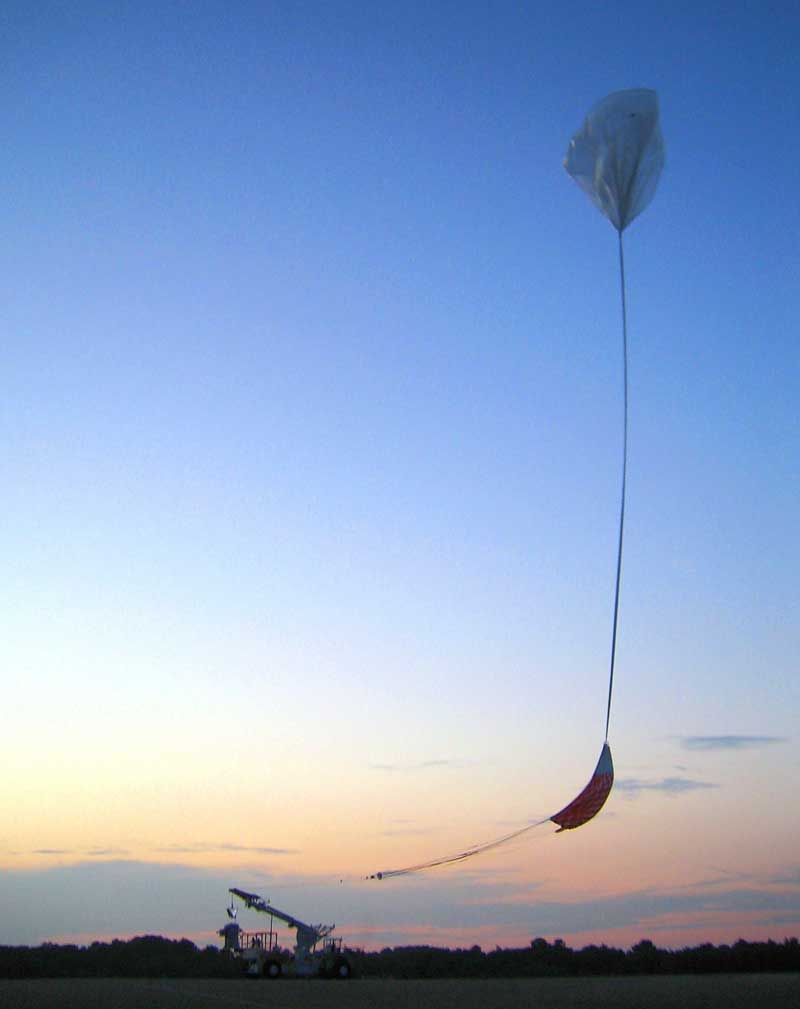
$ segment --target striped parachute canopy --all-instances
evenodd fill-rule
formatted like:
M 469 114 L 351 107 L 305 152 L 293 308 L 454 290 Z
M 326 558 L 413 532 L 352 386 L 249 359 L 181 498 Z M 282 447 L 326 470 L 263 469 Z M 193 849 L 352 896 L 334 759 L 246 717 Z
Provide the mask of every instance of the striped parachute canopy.
M 581 826 L 593 818 L 604 805 L 612 789 L 614 777 L 613 763 L 609 743 L 605 742 L 592 778 L 580 794 L 561 810 L 549 818 L 553 822 L 559 826 L 559 831 L 570 830 Z

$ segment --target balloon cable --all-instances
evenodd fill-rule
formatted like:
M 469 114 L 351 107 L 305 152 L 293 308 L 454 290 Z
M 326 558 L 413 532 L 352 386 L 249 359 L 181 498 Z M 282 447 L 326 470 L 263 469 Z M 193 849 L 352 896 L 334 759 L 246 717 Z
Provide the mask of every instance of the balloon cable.
M 615 664 L 619 603 L 623 544 L 626 490 L 627 453 L 628 431 L 628 368 L 626 290 L 622 231 L 618 230 L 623 349 L 623 384 L 624 388 L 623 457 L 621 496 L 615 590 L 610 667 L 605 733 L 606 743 L 608 738 Z
M 613 767 L 608 740 L 616 651 L 623 544 L 626 491 L 628 426 L 628 373 L 626 292 L 622 230 L 618 230 L 623 349 L 623 456 L 619 526 L 608 696 L 605 731 L 605 745 L 593 777 L 587 786 L 567 807 L 547 819 L 528 824 L 494 840 L 477 844 L 460 852 L 402 868 L 374 873 L 364 878 L 371 880 L 377 880 L 416 873 L 421 871 L 462 861 L 504 845 L 551 820 L 560 826 L 560 830 L 574 829 L 594 817 L 605 802 L 613 784 Z

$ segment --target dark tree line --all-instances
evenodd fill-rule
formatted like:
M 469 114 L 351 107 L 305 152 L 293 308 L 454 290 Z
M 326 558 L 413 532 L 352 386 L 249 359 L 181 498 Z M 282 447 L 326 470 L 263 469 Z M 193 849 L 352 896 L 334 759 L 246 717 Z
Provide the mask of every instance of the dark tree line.
M 365 977 L 425 978 L 444 977 L 536 977 L 690 973 L 800 971 L 800 944 L 797 938 L 763 942 L 738 941 L 731 946 L 706 944 L 675 950 L 660 949 L 645 938 L 629 950 L 593 945 L 574 951 L 558 938 L 552 943 L 537 937 L 525 948 L 484 951 L 476 945 L 468 949 L 451 949 L 427 946 L 393 947 L 374 952 L 349 949 L 346 953 L 357 975 Z M 141 936 L 128 941 L 96 942 L 88 946 L 46 944 L 36 947 L 0 947 L 0 978 L 47 977 L 237 977 L 242 964 L 213 945 L 200 949 L 187 939 L 171 940 L 156 936 Z
M 0 947 L 0 978 L 42 977 L 205 977 L 239 976 L 239 965 L 228 956 L 212 946 L 200 949 L 187 939 L 171 940 L 156 936 L 141 936 L 127 941 L 115 940 L 109 943 L 95 942 L 89 946 L 61 945 L 46 943 L 37 947 Z
M 593 945 L 574 951 L 558 938 L 552 943 L 537 937 L 524 949 L 497 949 L 484 953 L 479 946 L 453 950 L 426 946 L 386 948 L 379 953 L 359 953 L 356 962 L 361 976 L 428 977 L 524 977 L 739 972 L 800 971 L 800 944 L 796 937 L 780 942 L 748 942 L 741 940 L 730 946 L 709 944 L 677 950 L 658 949 L 650 940 L 644 939 L 629 950 Z

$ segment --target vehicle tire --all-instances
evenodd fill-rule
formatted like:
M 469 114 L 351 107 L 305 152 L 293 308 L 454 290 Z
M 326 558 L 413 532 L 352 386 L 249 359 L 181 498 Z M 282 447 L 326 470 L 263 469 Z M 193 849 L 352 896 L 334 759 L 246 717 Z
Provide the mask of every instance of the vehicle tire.
M 282 974 L 282 966 L 280 962 L 275 960 L 270 960 L 265 963 L 263 969 L 263 976 L 268 979 L 272 980 L 280 978 Z
M 341 959 L 335 963 L 331 976 L 335 979 L 343 980 L 351 977 L 351 969 L 347 960 Z

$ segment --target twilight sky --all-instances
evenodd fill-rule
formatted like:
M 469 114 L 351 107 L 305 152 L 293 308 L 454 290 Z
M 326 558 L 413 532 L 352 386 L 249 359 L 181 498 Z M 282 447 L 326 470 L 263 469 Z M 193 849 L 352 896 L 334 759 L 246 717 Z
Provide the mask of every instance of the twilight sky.
M 0 943 L 81 940 L 150 932 L 214 941 L 231 885 L 255 890 L 305 920 L 335 920 L 351 943 L 525 944 L 534 935 L 629 945 L 645 935 L 664 945 L 794 935 L 800 930 L 798 674 L 798 262 L 797 5 L 788 2 L 639 4 L 254 2 L 10 3 L 0 17 L 0 63 L 6 143 L 3 161 L 2 541 Z M 569 140 L 592 105 L 610 91 L 650 86 L 659 92 L 668 163 L 653 203 L 627 232 L 631 398 L 628 513 L 611 741 L 618 781 L 602 815 L 574 834 L 542 834 L 453 869 L 375 884 L 364 874 L 456 850 L 556 811 L 585 785 L 602 746 L 613 592 L 621 435 L 621 349 L 615 233 L 560 166 Z

